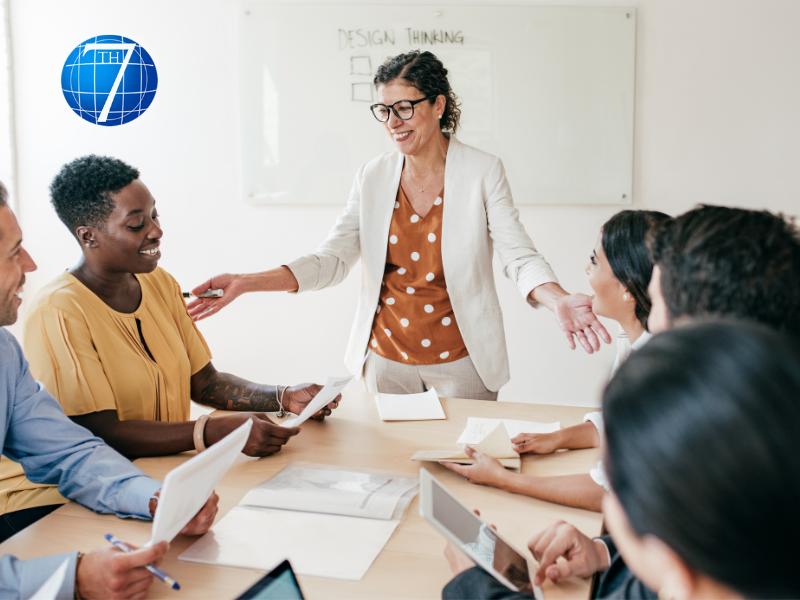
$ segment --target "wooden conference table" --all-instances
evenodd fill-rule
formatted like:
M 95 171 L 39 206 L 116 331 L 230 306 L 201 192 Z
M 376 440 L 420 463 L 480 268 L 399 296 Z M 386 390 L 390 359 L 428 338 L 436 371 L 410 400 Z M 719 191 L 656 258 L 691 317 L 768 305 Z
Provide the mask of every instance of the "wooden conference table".
M 464 427 L 467 416 L 498 417 L 545 421 L 561 421 L 562 426 L 579 423 L 586 408 L 453 399 L 443 400 L 447 421 L 381 422 L 373 402 L 365 392 L 346 393 L 340 407 L 323 423 L 307 422 L 300 433 L 277 455 L 256 461 L 248 461 L 234 467 L 216 489 L 220 497 L 219 520 L 250 488 L 269 478 L 290 462 L 299 461 L 354 467 L 378 468 L 414 476 L 423 464 L 469 507 L 479 508 L 484 518 L 498 527 L 499 531 L 522 551 L 531 535 L 559 519 L 567 520 L 590 536 L 601 533 L 601 516 L 597 513 L 564 507 L 470 483 L 437 464 L 412 462 L 409 458 L 416 450 L 451 447 Z M 444 539 L 419 516 L 417 498 L 407 510 L 399 527 L 361 581 L 349 581 L 300 575 L 300 583 L 307 598 L 437 598 L 451 576 L 443 553 Z M 138 545 L 149 539 L 150 522 L 122 520 L 110 515 L 99 515 L 71 502 L 0 545 L 0 553 L 29 558 L 74 550 L 89 551 L 106 547 L 102 535 L 109 532 Z M 150 588 L 150 598 L 234 598 L 263 575 L 263 571 L 189 563 L 177 558 L 196 538 L 178 537 L 173 543 L 161 567 L 183 585 L 178 595 L 156 580 Z M 525 456 L 522 472 L 539 475 L 586 473 L 597 458 L 598 450 L 581 450 L 546 456 Z M 590 581 L 575 579 L 557 586 L 546 584 L 544 590 L 547 600 L 588 597 Z M 190 456 L 184 455 L 137 460 L 137 464 L 149 475 L 161 479 L 172 468 Z

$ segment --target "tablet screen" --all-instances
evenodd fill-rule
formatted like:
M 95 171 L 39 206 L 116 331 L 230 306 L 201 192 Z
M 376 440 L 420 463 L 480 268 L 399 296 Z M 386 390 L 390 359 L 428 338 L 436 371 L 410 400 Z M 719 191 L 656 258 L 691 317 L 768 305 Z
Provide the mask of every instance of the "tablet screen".
M 281 564 L 255 583 L 252 587 L 245 591 L 237 600 L 303 600 L 303 596 L 297 580 L 289 562 L 285 560 Z
M 507 579 L 522 592 L 533 593 L 526 559 L 500 537 L 486 524 L 452 497 L 434 481 L 431 487 L 433 517 L 461 541 L 465 547 Z

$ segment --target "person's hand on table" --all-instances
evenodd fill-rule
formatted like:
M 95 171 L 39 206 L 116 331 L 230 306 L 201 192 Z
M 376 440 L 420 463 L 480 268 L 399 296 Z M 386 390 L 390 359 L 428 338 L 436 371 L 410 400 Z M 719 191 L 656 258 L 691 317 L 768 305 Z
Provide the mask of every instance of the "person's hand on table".
M 541 585 L 547 578 L 556 583 L 561 580 L 574 576 L 585 578 L 609 567 L 608 553 L 603 543 L 597 540 L 593 540 L 582 533 L 572 525 L 562 521 L 558 521 L 533 537 L 528 545 L 534 557 L 539 563 L 535 576 L 535 585 Z
M 562 296 L 556 300 L 554 311 L 560 327 L 565 334 L 569 345 L 573 350 L 576 346 L 575 337 L 586 352 L 590 354 L 600 349 L 600 338 L 606 343 L 611 343 L 611 338 L 606 329 L 598 319 L 592 308 L 592 297 L 584 294 L 575 293 Z
M 86 600 L 98 600 L 135 599 L 145 598 L 154 576 L 144 567 L 149 564 L 156 564 L 163 558 L 169 547 L 166 542 L 161 542 L 151 547 L 138 549 L 125 553 L 112 547 L 83 555 L 78 562 L 75 578 L 76 596 Z M 133 544 L 127 544 L 133 548 Z
M 295 414 L 300 414 L 306 406 L 316 395 L 323 387 L 317 384 L 298 384 L 287 388 L 283 397 L 283 405 L 285 410 Z M 312 416 L 311 418 L 315 420 L 322 421 L 327 416 L 331 415 L 332 411 L 337 408 L 342 395 L 337 395 L 334 400 Z
M 522 433 L 511 439 L 514 449 L 521 454 L 529 453 L 536 454 L 550 454 L 559 449 L 558 432 L 552 433 L 537 434 L 533 433 Z
M 442 466 L 464 477 L 470 482 L 478 484 L 500 487 L 506 475 L 506 470 L 498 460 L 467 446 L 465 449 L 467 456 L 475 460 L 475 463 L 470 465 L 464 465 L 448 462 L 439 462 Z
M 224 273 L 210 278 L 194 288 L 190 291 L 196 298 L 187 304 L 187 310 L 190 316 L 195 322 L 213 315 L 245 292 L 242 279 L 237 274 Z M 203 298 L 198 296 L 211 289 L 223 289 L 223 296 L 216 298 Z
M 249 456 L 263 457 L 279 452 L 282 446 L 288 442 L 291 437 L 298 434 L 300 429 L 296 427 L 283 427 L 273 422 L 264 413 L 248 413 L 250 414 L 230 415 L 210 418 L 207 422 L 205 428 L 205 436 L 206 444 L 210 445 L 220 440 L 249 419 L 253 421 L 251 432 L 242 452 Z
M 454 576 L 475 566 L 475 563 L 460 550 L 450 542 L 448 541 L 444 550 L 444 555 L 447 561 L 451 571 Z

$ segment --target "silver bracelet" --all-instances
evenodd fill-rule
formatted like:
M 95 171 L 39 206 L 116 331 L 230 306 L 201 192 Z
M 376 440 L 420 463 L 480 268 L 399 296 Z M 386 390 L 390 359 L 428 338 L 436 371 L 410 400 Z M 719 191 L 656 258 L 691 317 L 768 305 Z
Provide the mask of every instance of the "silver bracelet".
M 283 418 L 287 414 L 283 406 L 283 397 L 288 386 L 284 386 L 276 385 L 276 399 L 279 405 L 279 409 L 276 416 Z

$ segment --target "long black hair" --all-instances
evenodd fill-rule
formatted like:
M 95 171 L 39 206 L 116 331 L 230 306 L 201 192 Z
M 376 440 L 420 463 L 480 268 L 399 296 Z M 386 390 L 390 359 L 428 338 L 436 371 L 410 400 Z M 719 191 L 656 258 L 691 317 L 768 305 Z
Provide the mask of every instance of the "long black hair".
M 613 273 L 617 280 L 622 283 L 635 300 L 635 316 L 646 330 L 647 321 L 652 305 L 647 289 L 650 281 L 653 265 L 646 242 L 650 233 L 660 224 L 670 219 L 669 215 L 658 211 L 638 210 L 623 210 L 610 218 L 602 227 L 601 243 Z
M 796 339 L 751 322 L 712 321 L 679 328 L 658 335 L 623 364 L 605 390 L 603 403 L 606 441 L 605 462 L 611 486 L 638 535 L 651 534 L 672 548 L 690 567 L 747 597 L 779 598 L 800 597 L 800 580 L 797 576 L 797 546 L 800 541 L 800 434 L 800 348 Z

